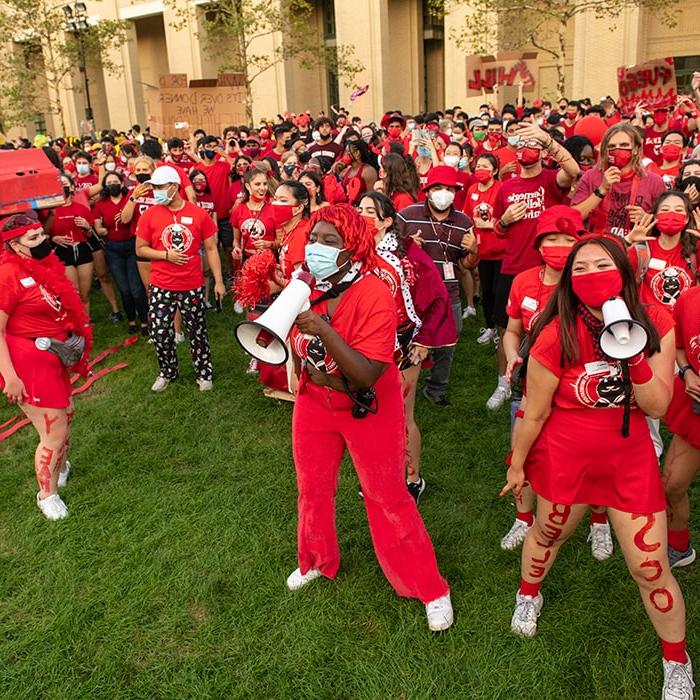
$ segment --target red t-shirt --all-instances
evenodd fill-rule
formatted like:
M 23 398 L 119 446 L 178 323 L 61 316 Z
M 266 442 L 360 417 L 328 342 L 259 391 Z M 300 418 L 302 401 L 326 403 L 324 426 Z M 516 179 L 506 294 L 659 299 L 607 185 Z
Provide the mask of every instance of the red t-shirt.
M 541 266 L 529 269 L 516 275 L 513 281 L 506 308 L 507 315 L 511 318 L 521 320 L 526 333 L 530 332 L 535 321 L 547 304 L 556 289 L 557 285 L 546 285 L 543 281 L 545 267 Z
M 598 206 L 589 214 L 586 224 L 589 231 L 599 233 L 609 233 L 623 237 L 630 231 L 631 225 L 626 207 L 631 204 L 639 206 L 646 211 L 650 212 L 656 199 L 666 189 L 662 179 L 657 175 L 646 172 L 641 178 L 631 178 L 615 184 Z M 603 181 L 603 172 L 598 166 L 585 172 L 578 183 L 572 199 L 572 205 L 578 204 L 586 200 Z M 638 181 L 634 203 L 630 202 L 634 180 Z
M 457 180 L 461 186 L 455 194 L 454 203 L 454 207 L 460 211 L 464 211 L 468 191 L 470 187 L 475 184 L 475 180 L 472 174 L 462 171 L 457 171 Z
M 396 308 L 388 286 L 374 274 L 364 274 L 343 294 L 330 319 L 330 324 L 349 346 L 369 359 L 389 364 L 393 362 L 395 346 L 397 321 Z M 292 348 L 300 359 L 310 361 L 319 369 L 329 374 L 340 374 L 334 359 L 329 355 L 319 338 L 311 338 L 301 333 L 294 326 L 291 337 Z M 323 316 L 328 316 L 327 300 L 313 307 L 314 312 Z M 315 290 L 311 295 L 312 300 L 321 296 L 321 292 Z
M 507 175 L 505 175 L 503 179 L 507 180 L 515 177 L 520 174 L 520 165 L 517 160 L 517 152 L 506 146 L 495 151 L 494 154 L 498 159 L 499 163 L 499 170 L 504 168 L 507 165 L 512 162 L 516 162 L 516 167 L 515 171 Z
M 600 408 L 611 408 L 622 409 L 624 404 L 624 387 L 620 363 L 612 360 L 600 361 L 595 354 L 593 338 L 581 319 L 577 317 L 577 335 L 579 351 L 579 358 L 573 366 L 561 368 L 561 357 L 562 353 L 560 329 L 560 317 L 555 317 L 540 333 L 529 354 L 560 379 L 553 398 L 553 405 L 563 409 Z M 673 328 L 673 320 L 668 313 L 655 307 L 650 307 L 647 312 L 662 338 Z M 632 395 L 632 407 L 637 408 Z
M 521 177 L 512 178 L 502 183 L 495 199 L 494 216 L 498 221 L 510 205 L 517 202 L 524 202 L 527 206 L 527 212 L 524 218 L 509 227 L 505 237 L 506 243 L 501 272 L 505 274 L 514 275 L 527 269 L 542 264 L 541 256 L 533 245 L 536 232 L 537 221 L 545 209 L 563 202 L 568 191 L 563 191 L 556 182 L 557 171 L 545 169 L 536 177 L 525 179 Z
M 494 202 L 500 186 L 499 181 L 495 180 L 486 190 L 480 190 L 478 184 L 473 184 L 467 191 L 464 209 L 465 213 L 474 221 L 480 220 L 487 221 L 494 219 Z M 502 260 L 505 249 L 505 240 L 495 234 L 493 229 L 478 228 L 475 224 L 474 232 L 477 237 L 479 258 L 483 260 Z
M 215 213 L 215 204 L 212 193 L 196 193 L 196 204 L 201 208 L 212 218 Z
M 85 176 L 75 176 L 74 181 L 75 189 L 78 190 L 89 188 L 98 183 L 98 177 L 95 173 L 91 173 Z
M 404 192 L 396 192 L 391 198 L 395 208 L 397 212 L 406 207 L 414 204 L 416 200 L 409 194 Z
M 418 177 L 419 185 L 417 196 L 418 201 L 425 201 L 426 195 L 423 189 L 427 184 L 429 174 L 432 167 L 432 163 L 424 173 L 417 172 Z
M 71 239 L 73 243 L 85 243 L 87 239 L 85 230 L 76 225 L 74 221 L 76 217 L 83 217 L 92 225 L 94 221 L 94 216 L 88 207 L 73 201 L 71 204 L 59 207 L 54 210 L 54 217 L 53 226 L 49 236 L 67 236 Z
M 201 287 L 204 283 L 199 252 L 202 243 L 216 234 L 217 228 L 210 216 L 196 205 L 186 201 L 182 209 L 175 212 L 162 205 L 154 205 L 142 214 L 139 220 L 136 232 L 137 237 L 143 240 L 152 248 L 159 251 L 175 249 L 188 254 L 188 261 L 182 266 L 163 260 L 151 260 L 150 282 L 153 286 L 172 291 L 186 291 Z
M 155 199 L 151 196 L 142 197 L 136 198 L 132 218 L 129 223 L 131 235 L 135 236 L 139 220 L 143 213 L 156 204 Z M 127 196 L 129 197 L 133 195 L 133 190 L 130 190 Z
M 249 208 L 248 203 L 244 202 L 235 207 L 231 213 L 230 220 L 232 228 L 241 231 L 241 248 L 250 254 L 257 252 L 253 245 L 256 240 L 275 241 L 276 231 L 272 211 L 272 205 L 265 202 L 260 210 L 253 210 Z
M 684 349 L 689 363 L 696 374 L 700 374 L 700 287 L 695 287 L 683 295 L 678 301 L 673 310 L 674 319 L 676 324 L 676 347 Z
M 285 235 L 279 250 L 279 262 L 285 278 L 289 279 L 296 266 L 305 260 L 305 248 L 307 244 L 311 227 L 308 219 L 302 219 L 295 228 Z
M 380 256 L 378 256 L 377 268 L 374 272 L 380 279 L 386 283 L 392 295 L 397 311 L 397 327 L 400 326 L 408 320 L 408 316 L 402 289 L 402 281 L 399 273 L 392 264 Z
M 229 190 L 229 198 L 234 208 L 240 203 L 239 198 L 243 191 L 243 182 L 242 178 L 231 183 Z
M 230 199 L 229 190 L 230 188 L 229 175 L 231 168 L 230 163 L 224 159 L 216 160 L 212 165 L 199 164 L 199 169 L 206 175 L 209 185 L 214 203 L 217 216 L 220 221 L 229 216 L 232 203 Z
M 680 297 L 690 288 L 697 284 L 697 279 L 692 267 L 683 256 L 681 243 L 668 250 L 663 248 L 657 239 L 648 242 L 648 255 L 641 255 L 647 268 L 642 279 L 639 292 L 642 303 L 659 306 L 670 313 Z M 628 248 L 628 255 L 633 268 L 636 274 L 639 267 L 639 249 L 636 245 Z
M 60 300 L 39 284 L 28 274 L 23 274 L 21 268 L 14 264 L 1 264 L 0 269 L 0 309 L 9 315 L 6 330 L 7 334 L 27 338 L 48 337 L 65 338 L 65 329 L 63 323 L 58 320 L 64 317 Z
M 644 157 L 648 158 L 660 166 L 662 158 L 660 151 L 662 139 L 668 129 L 658 131 L 652 126 L 646 128 L 643 149 L 643 153 Z
M 107 229 L 106 239 L 113 241 L 121 241 L 128 240 L 133 237 L 131 226 L 131 222 L 125 225 L 115 221 L 115 215 L 123 209 L 128 200 L 128 196 L 122 196 L 116 204 L 110 197 L 104 198 L 100 198 L 96 203 L 93 209 L 93 215 L 95 219 L 101 219 L 103 227 Z
M 175 161 L 171 155 L 167 156 L 165 162 L 167 164 L 177 168 L 183 170 L 188 173 L 194 167 L 199 165 L 199 163 L 195 161 L 187 154 L 183 154 L 179 161 Z
M 648 172 L 655 174 L 661 177 L 667 189 L 674 189 L 675 181 L 679 174 L 681 164 L 680 162 L 669 168 L 663 168 L 655 163 L 651 163 L 647 168 Z

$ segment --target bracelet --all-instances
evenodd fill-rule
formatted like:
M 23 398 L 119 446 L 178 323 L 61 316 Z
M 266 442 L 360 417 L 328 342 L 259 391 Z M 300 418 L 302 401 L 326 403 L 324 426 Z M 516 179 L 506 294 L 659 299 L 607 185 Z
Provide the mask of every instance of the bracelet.
M 693 369 L 692 368 L 689 364 L 680 368 L 678 372 L 678 375 L 681 380 L 684 381 L 686 372 Z
M 165 252 L 165 260 L 168 261 L 169 261 L 168 253 L 168 249 L 166 249 Z
M 503 220 L 503 218 L 500 218 L 498 222 L 498 226 L 502 229 L 504 230 L 508 228 L 509 226 Z
M 596 187 L 593 192 L 597 197 L 601 199 L 601 200 L 605 198 L 606 194 L 602 192 L 599 188 L 600 187 Z
M 133 203 L 135 202 L 135 198 L 132 196 L 130 196 L 129 199 L 129 201 Z

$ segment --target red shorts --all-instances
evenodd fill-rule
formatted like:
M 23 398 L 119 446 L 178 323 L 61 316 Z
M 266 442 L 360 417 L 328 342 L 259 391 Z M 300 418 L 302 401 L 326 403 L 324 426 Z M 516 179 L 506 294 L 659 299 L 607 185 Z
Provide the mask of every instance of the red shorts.
M 6 334 L 5 338 L 15 371 L 24 384 L 28 397 L 25 402 L 31 405 L 47 408 L 63 409 L 68 407 L 71 399 L 72 389 L 68 372 L 58 357 L 51 352 L 39 350 L 36 346 L 34 340 Z M 5 385 L 4 379 L 0 375 L 0 390 L 4 389 Z
M 627 439 L 621 436 L 622 409 L 582 409 L 570 410 L 553 407 L 552 412 L 531 450 L 525 465 L 526 475 L 536 493 L 551 502 L 564 505 L 591 504 L 610 507 L 629 513 L 656 513 L 664 510 L 666 506 L 663 484 L 648 425 L 642 410 L 632 409 L 630 417 L 630 434 Z
M 674 382 L 673 397 L 664 420 L 669 430 L 695 448 L 700 450 L 700 416 L 693 413 L 690 395 L 685 392 L 685 383 L 677 376 Z

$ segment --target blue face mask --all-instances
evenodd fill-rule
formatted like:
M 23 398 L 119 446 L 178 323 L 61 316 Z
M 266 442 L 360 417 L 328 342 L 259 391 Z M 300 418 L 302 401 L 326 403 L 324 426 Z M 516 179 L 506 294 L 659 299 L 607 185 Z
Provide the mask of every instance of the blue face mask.
M 467 157 L 463 157 L 459 159 L 458 169 L 461 170 L 466 170 L 469 164 L 469 161 Z
M 168 193 L 166 189 L 153 189 L 153 196 L 156 204 L 164 205 L 168 205 L 172 198 Z
M 325 280 L 337 273 L 340 269 L 337 263 L 338 257 L 342 250 L 316 242 L 306 245 L 305 250 L 305 260 L 311 274 L 319 281 Z
M 512 136 L 508 136 L 508 144 L 513 147 L 517 147 L 519 144 L 520 140 L 520 136 L 516 135 L 510 135 Z
M 431 149 L 426 146 L 418 146 L 417 148 L 417 152 L 419 156 L 424 157 L 430 157 L 431 155 Z

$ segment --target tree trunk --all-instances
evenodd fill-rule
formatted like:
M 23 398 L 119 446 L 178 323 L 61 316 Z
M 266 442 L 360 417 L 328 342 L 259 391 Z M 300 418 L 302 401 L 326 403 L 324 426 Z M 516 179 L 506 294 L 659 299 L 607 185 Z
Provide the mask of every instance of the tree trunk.
M 558 99 L 566 96 L 566 78 L 565 74 L 566 58 L 567 21 L 563 21 L 559 24 L 558 35 L 559 50 L 556 63 L 557 73 L 557 81 Z

